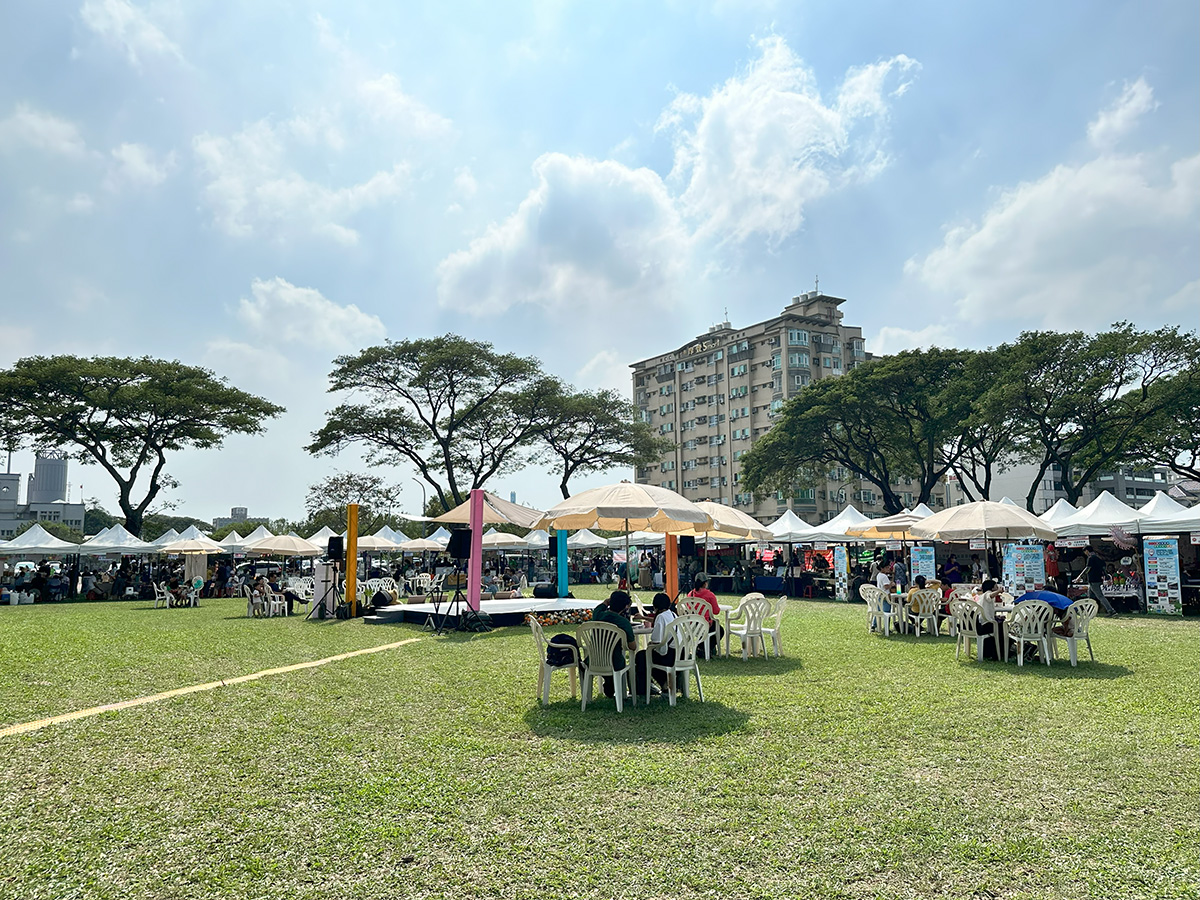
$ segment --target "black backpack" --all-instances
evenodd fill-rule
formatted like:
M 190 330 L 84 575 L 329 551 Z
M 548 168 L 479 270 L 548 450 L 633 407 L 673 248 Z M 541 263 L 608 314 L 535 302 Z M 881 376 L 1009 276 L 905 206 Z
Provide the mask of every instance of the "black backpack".
M 491 622 L 491 618 L 486 612 L 473 610 L 468 608 L 461 612 L 460 626 L 462 630 L 473 632 L 489 632 L 493 630 Z
M 547 662 L 553 666 L 565 666 L 574 663 L 578 656 L 578 643 L 574 636 L 567 634 L 557 634 L 550 638 L 547 650 Z M 574 653 L 568 648 L 576 648 Z

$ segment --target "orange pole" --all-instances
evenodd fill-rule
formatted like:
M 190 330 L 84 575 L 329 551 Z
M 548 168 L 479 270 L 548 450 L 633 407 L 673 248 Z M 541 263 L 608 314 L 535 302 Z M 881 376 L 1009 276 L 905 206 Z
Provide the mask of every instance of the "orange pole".
M 665 536 L 664 589 L 668 596 L 674 599 L 679 592 L 678 573 L 678 545 L 676 535 L 670 534 Z
M 346 570 L 345 589 L 349 599 L 351 613 L 351 617 L 356 616 L 357 574 L 358 504 L 348 504 L 347 511 Z

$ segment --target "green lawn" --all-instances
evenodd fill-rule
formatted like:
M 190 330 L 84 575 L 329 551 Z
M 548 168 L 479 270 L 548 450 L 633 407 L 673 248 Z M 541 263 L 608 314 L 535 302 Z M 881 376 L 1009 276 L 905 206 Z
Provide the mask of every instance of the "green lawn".
M 433 639 L 414 628 L 244 618 L 245 604 L 231 599 L 193 610 L 153 610 L 140 603 L 0 608 L 0 725 L 417 636 L 422 641 L 393 650 L 64 724 L 0 741 L 0 897 L 756 898 L 801 897 L 1200 897 L 1197 624 L 1136 618 L 1096 622 L 1093 640 L 1102 663 L 1027 668 L 955 660 L 952 641 L 868 636 L 863 606 L 794 601 L 785 620 L 785 659 L 712 661 L 703 667 L 707 701 L 627 709 L 621 716 L 602 698 L 583 715 L 559 673 L 547 711 L 534 699 L 535 666 L 527 628 Z

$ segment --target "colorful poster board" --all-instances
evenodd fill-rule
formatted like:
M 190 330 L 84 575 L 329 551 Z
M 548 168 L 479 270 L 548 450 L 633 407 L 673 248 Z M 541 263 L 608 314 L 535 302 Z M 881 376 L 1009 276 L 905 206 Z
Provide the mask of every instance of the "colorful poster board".
M 1030 545 L 1008 544 L 1004 549 L 1003 572 L 1004 587 L 1016 597 L 1033 590 L 1043 590 L 1046 580 L 1044 555 L 1040 545 Z
M 918 546 L 910 549 L 910 560 L 911 576 L 914 582 L 918 575 L 924 576 L 927 581 L 936 580 L 936 568 L 935 551 L 933 547 Z
M 833 550 L 833 567 L 835 579 L 835 596 L 844 602 L 849 602 L 848 555 L 845 545 L 837 544 Z
M 1178 547 L 1176 539 L 1172 538 L 1163 538 L 1143 541 L 1146 584 L 1146 608 L 1148 613 L 1182 616 L 1182 599 Z

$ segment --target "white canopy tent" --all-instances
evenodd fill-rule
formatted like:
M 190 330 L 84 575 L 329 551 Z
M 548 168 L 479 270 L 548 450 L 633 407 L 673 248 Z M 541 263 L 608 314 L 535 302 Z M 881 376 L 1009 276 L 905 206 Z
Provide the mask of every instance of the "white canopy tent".
M 923 518 L 934 514 L 934 512 L 926 503 L 919 503 L 911 512 L 915 515 L 919 516 Z
M 231 553 L 243 550 L 245 545 L 246 539 L 241 536 L 236 530 L 232 530 L 223 538 L 217 542 L 223 549 L 222 552 Z
M 1189 532 L 1200 532 L 1200 505 L 1189 508 L 1180 506 L 1179 510 L 1173 513 L 1157 515 L 1147 515 L 1139 521 L 1139 530 L 1144 534 L 1177 534 Z M 1143 507 L 1141 511 L 1145 512 L 1147 507 Z
M 256 529 L 244 538 L 242 542 L 244 548 L 256 542 L 275 536 L 272 532 L 263 525 L 259 525 Z
M 1170 518 L 1184 512 L 1188 509 L 1163 491 L 1156 491 L 1153 497 L 1138 510 L 1147 518 Z
M 540 529 L 535 529 L 527 534 L 523 540 L 524 545 L 526 549 L 536 551 L 538 550 L 547 551 L 550 537 L 548 531 Z
M 173 527 L 169 529 L 150 543 L 159 548 L 165 545 L 181 539 L 181 535 Z
M 1078 511 L 1072 504 L 1064 498 L 1061 498 L 1045 512 L 1038 517 L 1050 527 L 1057 529 L 1057 526 L 1063 523 Z
M 104 536 L 113 526 L 109 526 L 102 529 L 96 534 L 85 537 L 84 542 L 85 544 Z
M 790 509 L 788 509 L 766 528 L 772 533 L 772 541 L 780 543 L 798 543 L 814 540 L 811 536 L 815 531 L 814 527 L 805 522 Z
M 442 548 L 446 548 L 450 540 L 451 534 L 443 525 L 427 537 L 427 539 L 436 543 Z
M 609 544 L 607 539 L 601 537 L 595 534 L 588 529 L 581 529 L 569 537 L 567 543 L 568 550 L 579 550 L 608 548 Z
M 161 549 L 156 545 L 142 540 L 134 536 L 125 529 L 123 525 L 115 524 L 105 534 L 79 547 L 79 552 L 86 555 L 99 555 L 110 553 L 125 555 L 147 554 L 157 552 Z
M 513 534 L 498 531 L 494 527 L 482 536 L 482 546 L 484 550 L 521 550 L 526 548 L 526 538 Z
M 20 535 L 12 539 L 4 546 L 3 551 L 6 555 L 30 556 L 35 555 L 58 555 L 79 553 L 82 545 L 75 544 L 58 538 L 50 534 L 40 524 L 36 523 Z
M 309 542 L 319 546 L 327 545 L 329 538 L 337 536 L 337 532 L 328 526 L 323 526 L 318 531 L 307 537 Z
M 1008 496 L 1003 496 L 998 502 L 1004 505 L 1020 507 L 1021 505 L 1017 503 Z
M 848 506 L 835 517 L 822 525 L 815 526 L 809 536 L 805 538 L 805 542 L 854 542 L 862 539 L 847 536 L 847 529 L 870 521 L 870 519 L 852 506 Z
M 193 524 L 187 527 L 184 531 L 179 534 L 179 539 L 196 539 L 208 537 Z
M 1107 491 L 1103 491 L 1095 500 L 1055 526 L 1059 537 L 1108 536 L 1113 528 L 1121 528 L 1135 533 L 1139 530 L 1138 521 L 1145 517 L 1141 512 L 1126 505 Z

